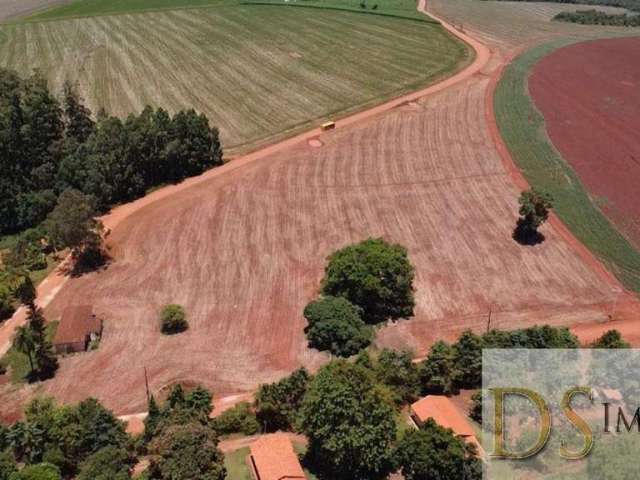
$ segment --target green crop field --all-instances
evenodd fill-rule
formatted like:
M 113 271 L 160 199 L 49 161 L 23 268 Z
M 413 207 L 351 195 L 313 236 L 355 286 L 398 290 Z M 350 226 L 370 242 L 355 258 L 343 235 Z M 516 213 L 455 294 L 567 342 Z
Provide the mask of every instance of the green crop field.
M 208 115 L 212 124 L 218 126 L 227 152 L 236 153 L 371 105 L 431 83 L 450 74 L 470 58 L 469 50 L 433 22 L 398 18 L 393 14 L 403 11 L 407 17 L 413 14 L 405 0 L 385 0 L 376 15 L 328 8 L 333 4 L 315 0 L 316 8 L 296 8 L 283 5 L 245 4 L 225 0 L 209 8 L 185 9 L 9 24 L 0 28 L 0 65 L 26 74 L 37 68 L 45 74 L 54 90 L 59 90 L 66 79 L 78 83 L 82 94 L 94 111 L 101 108 L 120 116 L 140 110 L 148 104 L 172 110 L 191 107 Z M 53 9 L 40 14 L 49 18 L 69 13 L 91 15 L 129 2 L 100 2 L 89 0 Z M 129 8 L 158 8 L 163 5 L 178 7 L 194 0 L 133 0 Z
M 569 42 L 565 40 L 552 42 L 535 48 L 518 57 L 506 70 L 497 88 L 494 99 L 496 118 L 502 135 L 514 159 L 532 186 L 550 192 L 554 198 L 555 211 L 578 239 L 600 258 L 625 286 L 636 292 L 640 292 L 640 254 L 614 227 L 594 203 L 574 172 L 553 147 L 545 131 L 544 120 L 533 104 L 528 94 L 527 79 L 532 67 L 544 56 Z
M 226 0 L 75 0 L 69 3 L 42 11 L 35 13 L 26 19 L 35 21 L 79 17 L 93 16 L 114 14 L 184 8 L 194 8 L 221 4 Z

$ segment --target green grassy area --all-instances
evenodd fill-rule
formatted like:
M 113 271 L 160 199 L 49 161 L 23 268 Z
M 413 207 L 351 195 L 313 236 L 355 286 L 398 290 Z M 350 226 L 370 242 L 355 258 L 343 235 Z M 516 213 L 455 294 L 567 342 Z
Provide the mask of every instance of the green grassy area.
M 281 139 L 333 119 L 361 110 L 432 83 L 450 75 L 471 59 L 469 48 L 450 36 L 439 24 L 415 21 L 384 15 L 369 15 L 323 8 L 291 8 L 280 6 L 235 3 L 223 0 L 213 8 L 173 10 L 132 15 L 96 16 L 79 19 L 11 24 L 0 28 L 7 40 L 0 45 L 0 65 L 27 75 L 36 68 L 45 74 L 53 91 L 60 91 L 65 78 L 78 83 L 80 92 L 94 112 L 102 108 L 121 117 L 150 105 L 173 111 L 192 107 L 206 114 L 212 125 L 218 126 L 225 151 L 232 155 Z M 384 0 L 378 11 L 414 13 L 415 4 L 402 0 Z M 309 5 L 335 6 L 335 1 L 312 0 Z M 344 5 L 356 5 L 355 0 L 348 0 Z
M 77 0 L 70 3 L 50 8 L 36 13 L 26 18 L 25 20 L 32 21 L 42 21 L 69 18 L 93 16 L 151 11 L 182 8 L 194 8 L 210 6 L 223 3 L 226 0 Z
M 30 371 L 30 366 L 28 356 L 18 351 L 11 347 L 7 352 L 0 360 L 0 365 L 9 370 L 11 381 L 16 384 L 24 383 Z M 46 336 L 51 342 L 53 339 L 58 325 L 58 321 L 54 321 L 46 323 Z
M 601 259 L 626 287 L 640 293 L 640 253 L 617 230 L 601 211 L 585 189 L 572 169 L 553 147 L 546 133 L 544 119 L 535 107 L 528 93 L 527 81 L 529 73 L 535 64 L 544 56 L 573 41 L 559 40 L 532 49 L 522 55 L 508 66 L 495 92 L 494 103 L 497 121 L 502 135 L 514 159 L 532 186 L 549 192 L 554 198 L 555 211 L 576 237 Z
M 246 459 L 250 451 L 248 447 L 242 448 L 230 453 L 226 453 L 224 462 L 227 470 L 227 476 L 228 480 L 253 480 L 248 466 L 246 462 Z
M 216 0 L 76 0 L 67 4 L 53 7 L 36 13 L 22 20 L 27 21 L 42 21 L 108 15 L 159 11 L 164 10 L 187 9 L 231 5 L 240 3 L 255 4 L 272 4 L 277 5 L 319 7 L 379 14 L 426 20 L 425 16 L 416 11 L 415 3 L 411 0 L 364 0 L 364 9 L 361 0 Z

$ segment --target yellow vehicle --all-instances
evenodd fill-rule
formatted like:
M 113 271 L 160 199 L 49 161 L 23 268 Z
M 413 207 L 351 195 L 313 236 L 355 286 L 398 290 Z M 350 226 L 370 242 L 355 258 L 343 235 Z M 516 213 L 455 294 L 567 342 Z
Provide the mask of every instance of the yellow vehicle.
M 330 121 L 326 122 L 321 125 L 321 129 L 322 131 L 326 131 L 330 130 L 335 129 L 336 126 L 334 121 Z

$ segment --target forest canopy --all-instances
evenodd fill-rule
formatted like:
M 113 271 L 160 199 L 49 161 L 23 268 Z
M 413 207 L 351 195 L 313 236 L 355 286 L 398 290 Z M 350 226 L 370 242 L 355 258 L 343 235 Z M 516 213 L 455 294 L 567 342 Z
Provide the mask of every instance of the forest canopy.
M 187 177 L 197 175 L 212 167 L 222 164 L 222 150 L 216 128 L 210 126 L 207 117 L 192 110 L 179 111 L 173 115 L 164 110 L 147 107 L 138 115 L 131 114 L 124 121 L 101 111 L 94 117 L 71 84 L 67 83 L 59 98 L 49 90 L 46 80 L 37 72 L 26 79 L 11 71 L 0 68 L 0 215 L 0 235 L 19 232 L 40 224 L 53 209 L 59 196 L 68 188 L 78 190 L 92 199 L 96 211 L 104 212 L 112 205 L 141 197 L 152 187 L 182 180 Z

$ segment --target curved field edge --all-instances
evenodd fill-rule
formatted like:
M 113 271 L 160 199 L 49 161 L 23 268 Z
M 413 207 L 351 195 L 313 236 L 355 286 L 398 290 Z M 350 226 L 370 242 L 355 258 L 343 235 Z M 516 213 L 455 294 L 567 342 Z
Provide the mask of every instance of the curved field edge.
M 528 92 L 528 77 L 535 64 L 545 56 L 557 49 L 579 41 L 574 39 L 564 39 L 538 46 L 522 54 L 507 66 L 496 88 L 493 101 L 498 128 L 514 160 L 531 186 L 548 192 L 554 197 L 554 208 L 559 217 L 577 238 L 602 261 L 627 289 L 640 293 L 640 254 L 616 228 L 596 205 L 574 171 L 553 146 L 547 134 L 543 116 L 536 108 Z
M 456 73 L 474 59 L 471 50 L 439 24 L 348 12 L 291 8 L 239 4 L 222 8 L 138 15 L 110 16 L 80 20 L 15 24 L 4 28 L 10 40 L 2 45 L 0 56 L 2 65 L 26 74 L 36 67 L 47 76 L 53 89 L 58 91 L 64 78 L 79 82 L 81 93 L 94 112 L 101 108 L 120 117 L 139 111 L 147 104 L 171 110 L 192 107 L 208 116 L 212 124 L 219 126 L 227 155 L 241 154 L 312 128 L 329 119 L 338 119 L 433 84 Z M 263 23 L 268 12 L 283 29 L 276 34 Z M 402 29 L 410 33 L 408 42 L 398 52 L 397 37 Z M 247 41 L 241 40 L 248 28 L 254 36 Z M 307 31 L 308 39 L 298 36 Z M 214 70 L 205 65 L 219 65 Z
M 25 17 L 13 19 L 10 22 L 37 22 L 63 20 L 127 14 L 149 13 L 175 10 L 206 9 L 238 4 L 243 5 L 273 5 L 299 7 L 319 8 L 329 10 L 347 11 L 364 14 L 368 14 L 423 21 L 430 23 L 440 23 L 435 20 L 420 13 L 415 7 L 415 3 L 410 0 L 380 0 L 375 2 L 376 8 L 372 9 L 373 5 L 362 8 L 359 0 L 306 0 L 300 4 L 283 3 L 287 0 L 136 0 L 132 1 L 112 0 L 108 2 L 93 0 L 77 0 L 63 5 L 55 5 L 41 9 Z

